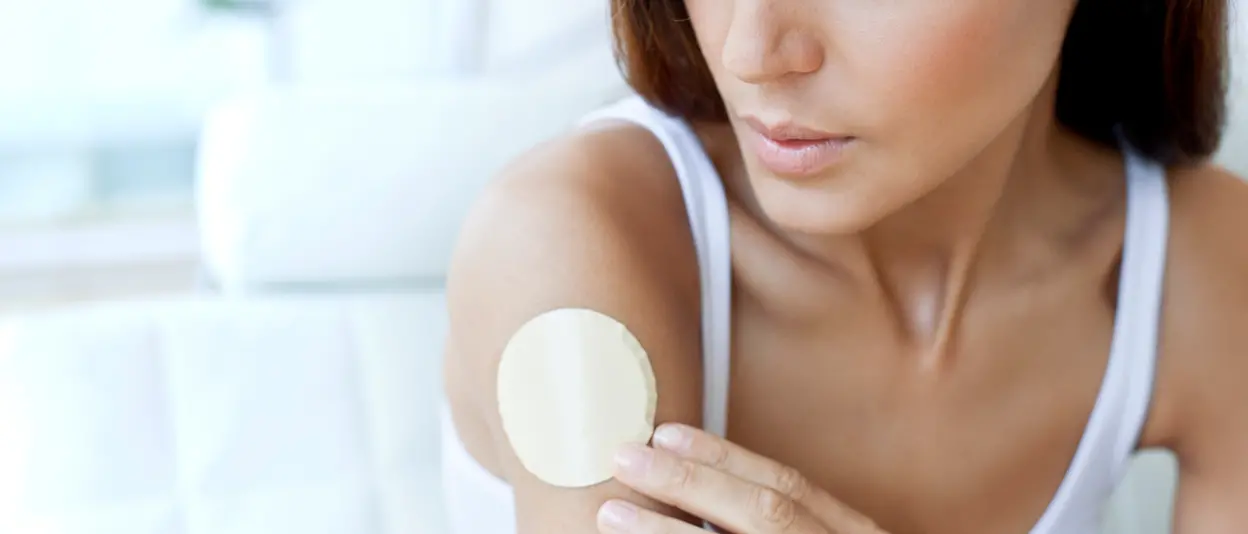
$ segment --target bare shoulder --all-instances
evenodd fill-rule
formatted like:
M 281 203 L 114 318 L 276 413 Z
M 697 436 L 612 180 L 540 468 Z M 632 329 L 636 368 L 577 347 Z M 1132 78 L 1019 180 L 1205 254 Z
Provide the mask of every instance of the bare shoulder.
M 659 387 L 658 419 L 698 424 L 700 417 L 700 350 L 698 274 L 696 259 L 679 185 L 659 143 L 648 133 L 634 126 L 612 125 L 567 136 L 534 149 L 510 165 L 478 200 L 461 231 L 446 282 L 450 323 L 444 381 L 456 428 L 470 454 L 513 487 L 517 503 L 519 532 L 593 532 L 595 509 L 610 497 L 631 496 L 623 487 L 610 483 L 578 491 L 560 491 L 547 487 L 521 467 L 502 432 L 497 408 L 496 377 L 499 355 L 513 333 L 528 320 L 545 311 L 569 307 L 592 308 L 627 324 L 650 353 Z
M 1209 429 L 1224 428 L 1225 418 L 1243 417 L 1242 406 L 1248 405 L 1248 396 L 1240 386 L 1226 382 L 1228 378 L 1248 376 L 1248 182 L 1225 169 L 1210 165 L 1171 172 L 1172 218 L 1165 289 L 1158 390 L 1164 403 L 1158 408 L 1162 438 L 1171 448 L 1192 450 L 1194 444 L 1205 442 Z
M 1210 254 L 1221 255 L 1221 259 L 1233 261 L 1233 257 L 1248 258 L 1248 242 L 1244 238 L 1244 231 L 1248 226 L 1248 180 L 1214 164 L 1199 167 L 1173 171 L 1170 182 L 1176 244 L 1180 246 L 1191 246 Z M 1218 262 L 1208 267 L 1220 267 L 1222 263 Z
M 550 257 L 571 254 L 579 263 L 591 261 L 617 266 L 612 260 L 655 260 L 656 256 L 691 254 L 687 222 L 679 185 L 659 143 L 644 130 L 630 125 L 614 125 L 590 131 L 576 132 L 537 147 L 513 161 L 485 190 L 473 206 L 458 237 L 448 279 L 449 290 L 470 289 L 458 281 L 479 275 L 478 266 L 492 271 L 498 260 L 551 262 Z M 677 272 L 651 261 L 644 263 L 662 277 Z M 550 277 L 540 277 L 527 285 L 540 285 L 542 280 L 556 281 Z M 628 257 L 619 258 L 602 255 L 627 252 Z M 626 249 L 640 241 L 645 241 L 641 248 Z
M 1207 328 L 1202 329 L 1204 334 L 1237 335 L 1248 334 L 1248 330 L 1242 328 L 1248 304 L 1248 181 L 1220 167 L 1210 165 L 1173 172 L 1171 180 L 1172 222 L 1168 265 L 1171 291 L 1174 306 L 1193 305 L 1182 315 L 1214 321 Z M 1232 328 L 1231 319 L 1240 328 Z
M 1224 169 L 1209 166 L 1172 173 L 1172 230 L 1169 250 L 1161 336 L 1161 351 L 1153 407 L 1145 440 L 1151 431 L 1155 443 L 1176 452 L 1181 472 L 1174 518 L 1175 532 L 1238 532 L 1246 517 L 1242 504 L 1248 495 L 1248 462 L 1242 452 L 1248 449 L 1248 389 L 1243 387 L 1243 377 L 1248 376 L 1248 183 Z

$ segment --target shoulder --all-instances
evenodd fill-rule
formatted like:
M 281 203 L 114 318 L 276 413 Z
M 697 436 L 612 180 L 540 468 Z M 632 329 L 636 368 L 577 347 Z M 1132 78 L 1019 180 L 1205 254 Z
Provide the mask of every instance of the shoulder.
M 576 305 L 578 299 L 624 299 L 631 293 L 626 287 L 603 285 L 621 276 L 634 285 L 644 283 L 674 294 L 697 279 L 696 258 L 679 185 L 657 141 L 643 130 L 630 126 L 612 126 L 591 131 L 579 132 L 535 148 L 512 163 L 488 186 L 470 211 L 456 243 L 447 279 L 449 309 L 453 321 L 481 301 L 524 303 L 538 313 L 553 305 Z
M 1157 443 L 1176 453 L 1181 474 L 1175 509 L 1176 531 L 1230 532 L 1245 521 L 1242 504 L 1248 493 L 1248 467 L 1242 452 L 1248 449 L 1248 419 L 1243 412 L 1248 403 L 1248 390 L 1242 386 L 1248 372 L 1248 184 L 1225 170 L 1206 166 L 1172 174 L 1172 235 L 1169 258 L 1157 385 L 1150 425 L 1160 429 Z
M 1168 265 L 1176 302 L 1200 303 L 1206 311 L 1201 315 L 1214 315 L 1213 311 L 1232 312 L 1225 307 L 1232 304 L 1244 305 L 1248 296 L 1248 227 L 1248 181 L 1216 165 L 1173 171 L 1170 178 L 1172 223 Z
M 627 240 L 660 231 L 665 235 L 678 234 L 688 226 L 679 184 L 660 144 L 645 130 L 632 125 L 610 124 L 593 130 L 579 131 L 536 147 L 511 163 L 486 188 L 471 209 L 459 236 L 451 268 L 452 277 L 492 254 L 525 252 L 537 256 L 551 248 L 584 244 L 578 239 Z M 670 239 L 653 241 L 644 252 L 661 254 L 665 246 L 682 251 L 687 243 Z
M 513 333 L 528 320 L 548 310 L 573 307 L 594 309 L 620 320 L 636 335 L 650 355 L 659 386 L 658 420 L 700 423 L 700 304 L 697 262 L 679 185 L 658 141 L 638 127 L 613 125 L 564 137 L 538 147 L 509 166 L 480 197 L 461 230 L 446 282 L 450 323 L 444 381 L 453 419 L 465 448 L 485 466 L 510 482 L 516 494 L 521 531 L 592 531 L 595 509 L 607 498 L 626 491 L 610 483 L 577 492 L 559 492 L 546 487 L 523 470 L 503 434 L 497 408 L 496 378 L 499 356 Z
M 1173 171 L 1170 179 L 1172 220 L 1168 259 L 1169 290 L 1166 297 L 1172 299 L 1171 308 L 1175 313 L 1184 309 L 1178 306 L 1193 305 L 1182 314 L 1172 313 L 1171 319 L 1179 320 L 1199 318 L 1210 322 L 1207 327 L 1194 330 L 1219 337 L 1248 334 L 1248 330 L 1232 327 L 1232 322 L 1242 326 L 1248 302 L 1248 182 L 1224 168 L 1210 166 Z
M 1207 254 L 1224 255 L 1222 259 L 1248 259 L 1248 242 L 1243 239 L 1243 231 L 1248 225 L 1248 180 L 1216 165 L 1207 165 L 1171 171 L 1170 181 L 1174 231 L 1177 246 L 1192 246 L 1192 252 L 1203 252 Z
M 1197 436 L 1222 425 L 1226 417 L 1242 417 L 1236 407 L 1248 402 L 1248 396 L 1240 386 L 1226 383 L 1225 377 L 1248 377 L 1248 278 L 1248 183 L 1222 167 L 1206 166 L 1170 171 L 1171 223 L 1161 336 L 1158 389 L 1164 402 L 1158 409 L 1163 438 L 1171 446 L 1182 448 L 1198 441 Z

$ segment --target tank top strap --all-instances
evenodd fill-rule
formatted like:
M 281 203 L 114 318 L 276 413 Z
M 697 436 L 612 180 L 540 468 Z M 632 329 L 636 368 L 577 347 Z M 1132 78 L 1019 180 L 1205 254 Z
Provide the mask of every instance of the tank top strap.
M 1125 394 L 1125 410 L 1120 422 L 1112 465 L 1116 468 L 1115 481 L 1123 475 L 1136 448 L 1150 409 L 1159 349 L 1161 318 L 1168 244 L 1170 210 L 1166 168 L 1129 150 L 1127 154 L 1129 203 L 1135 213 L 1128 213 L 1120 288 L 1119 319 L 1124 325 L 1120 336 L 1116 335 L 1113 343 L 1120 344 L 1124 359 L 1129 387 Z
M 1108 363 L 1100 392 L 1086 429 L 1068 471 L 1047 511 L 1033 530 L 1032 534 L 1082 533 L 1083 526 L 1100 524 L 1104 505 L 1125 474 L 1136 449 L 1151 403 L 1158 350 L 1159 330 L 1169 225 L 1169 204 L 1165 168 L 1142 157 L 1124 143 L 1127 184 L 1127 211 L 1114 330 Z
M 648 104 L 639 97 L 631 97 L 586 116 L 580 125 L 609 120 L 628 121 L 643 127 L 652 133 L 665 149 L 679 180 L 699 263 L 701 298 L 701 337 L 704 378 L 704 428 L 723 437 L 727 429 L 727 407 L 730 369 L 731 285 L 730 230 L 727 199 L 722 181 L 694 131 L 685 121 L 666 114 Z

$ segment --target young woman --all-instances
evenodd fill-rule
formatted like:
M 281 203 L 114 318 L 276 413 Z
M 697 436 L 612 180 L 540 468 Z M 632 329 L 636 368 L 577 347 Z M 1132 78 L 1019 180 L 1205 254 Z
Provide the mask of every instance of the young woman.
M 456 533 L 695 532 L 704 520 L 734 533 L 1085 534 L 1098 531 L 1101 508 L 1136 449 L 1172 449 L 1182 465 L 1175 525 L 1180 534 L 1233 534 L 1248 523 L 1248 185 L 1205 161 L 1218 146 L 1223 119 L 1227 6 L 1222 0 L 617 0 L 612 5 L 621 62 L 638 97 L 589 116 L 583 127 L 522 157 L 484 195 L 463 232 L 449 280 L 447 494 Z M 652 446 L 622 451 L 617 479 L 585 489 L 550 488 L 522 468 L 501 431 L 494 386 L 499 352 L 519 325 L 545 310 L 588 306 L 628 324 L 649 350 L 659 383 L 659 430 Z

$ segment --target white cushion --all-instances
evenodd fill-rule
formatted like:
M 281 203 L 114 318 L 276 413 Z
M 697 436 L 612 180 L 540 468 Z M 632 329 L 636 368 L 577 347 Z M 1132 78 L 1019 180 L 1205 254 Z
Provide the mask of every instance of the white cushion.
M 365 298 L 171 302 L 106 306 L 0 322 L 0 532 L 7 534 L 272 534 L 276 533 L 441 534 L 444 529 L 438 462 L 439 361 L 445 323 L 440 295 Z
M 276 90 L 226 104 L 208 120 L 201 143 L 198 198 L 205 257 L 211 272 L 226 289 L 288 283 L 342 283 L 438 279 L 443 275 L 458 228 L 477 192 L 508 162 L 528 148 L 567 129 L 584 114 L 624 94 L 624 85 L 612 66 L 593 51 L 580 63 L 568 62 L 545 77 L 528 81 L 503 79 L 439 80 L 384 86 L 323 86 Z

